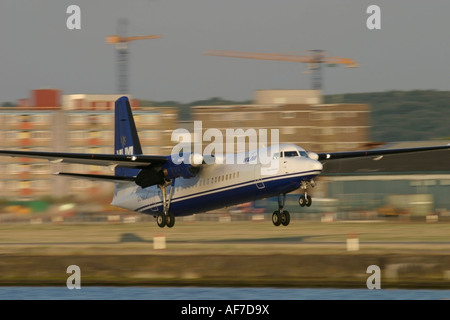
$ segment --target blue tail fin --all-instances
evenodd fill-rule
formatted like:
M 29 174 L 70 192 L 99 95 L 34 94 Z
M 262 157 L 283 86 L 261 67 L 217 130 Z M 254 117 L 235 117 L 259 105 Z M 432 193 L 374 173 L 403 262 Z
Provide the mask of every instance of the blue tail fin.
M 142 150 L 133 116 L 128 98 L 124 96 L 116 100 L 115 105 L 115 154 L 138 155 L 142 154 Z M 115 176 L 136 176 L 140 169 L 126 168 L 116 167 L 115 172 Z

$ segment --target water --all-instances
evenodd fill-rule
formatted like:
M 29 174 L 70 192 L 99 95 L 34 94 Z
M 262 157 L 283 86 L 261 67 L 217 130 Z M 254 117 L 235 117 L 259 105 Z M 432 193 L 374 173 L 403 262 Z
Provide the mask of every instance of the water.
M 450 290 L 432 290 L 382 289 L 378 290 L 360 289 L 310 289 L 256 288 L 178 287 L 95 287 L 87 286 L 71 290 L 65 287 L 14 287 L 0 287 L 0 300 L 173 300 L 280 300 L 450 300 Z

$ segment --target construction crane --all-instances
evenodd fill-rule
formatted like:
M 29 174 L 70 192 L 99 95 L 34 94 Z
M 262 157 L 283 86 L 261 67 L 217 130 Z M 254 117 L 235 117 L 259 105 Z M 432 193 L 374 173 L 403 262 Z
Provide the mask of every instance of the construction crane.
M 286 61 L 308 63 L 308 73 L 312 73 L 312 90 L 321 90 L 323 86 L 322 81 L 322 69 L 321 65 L 325 63 L 331 66 L 342 64 L 348 67 L 358 67 L 358 64 L 354 60 L 340 57 L 327 57 L 324 52 L 324 50 L 310 50 L 311 54 L 306 56 L 302 56 L 291 54 L 268 53 L 239 52 L 235 51 L 212 50 L 205 52 L 206 55 L 231 57 L 252 59 Z
M 112 35 L 106 37 L 106 43 L 110 44 L 114 44 L 116 49 L 117 55 L 117 66 L 118 78 L 117 83 L 118 87 L 117 92 L 120 94 L 129 94 L 128 81 L 128 43 L 132 41 L 141 40 L 154 39 L 161 38 L 161 35 L 151 35 L 135 36 L 127 37 L 123 35 L 126 34 L 126 26 L 128 22 L 125 18 L 119 21 L 119 30 L 118 35 Z

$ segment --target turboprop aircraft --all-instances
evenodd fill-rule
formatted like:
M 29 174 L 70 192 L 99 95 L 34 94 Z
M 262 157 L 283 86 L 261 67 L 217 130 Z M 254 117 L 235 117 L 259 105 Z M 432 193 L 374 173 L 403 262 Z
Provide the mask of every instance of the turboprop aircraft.
M 144 155 L 141 146 L 128 98 L 124 96 L 115 101 L 115 154 L 96 154 L 0 150 L 0 155 L 4 156 L 46 159 L 56 163 L 73 163 L 114 167 L 114 175 L 103 175 L 62 172 L 56 173 L 62 176 L 107 181 L 115 183 L 114 194 L 111 205 L 154 216 L 159 227 L 174 227 L 175 217 L 195 214 L 265 198 L 278 196 L 278 209 L 272 213 L 272 221 L 275 226 L 288 225 L 290 221 L 290 214 L 284 207 L 286 194 L 298 189 L 302 190 L 299 200 L 299 205 L 309 207 L 312 203 L 312 199 L 307 190 L 315 185 L 315 180 L 320 174 L 326 162 L 338 159 L 373 156 L 379 158 L 384 155 L 444 149 L 449 149 L 450 145 L 414 148 L 388 149 L 343 152 L 313 153 L 293 144 L 281 144 L 247 152 L 241 155 L 243 162 L 230 164 L 223 160 L 237 155 L 224 155 L 223 159 L 210 155 L 195 153 L 184 153 L 175 155 Z M 258 160 L 260 154 L 269 154 L 270 162 L 262 162 Z

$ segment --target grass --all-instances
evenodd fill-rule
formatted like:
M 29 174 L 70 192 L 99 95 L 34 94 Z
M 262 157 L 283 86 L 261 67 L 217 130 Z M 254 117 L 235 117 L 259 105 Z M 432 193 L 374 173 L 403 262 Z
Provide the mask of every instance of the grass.
M 122 224 L 106 223 L 74 224 L 4 224 L 0 225 L 0 254 L 66 254 L 70 253 L 85 254 L 161 254 L 176 254 L 195 253 L 199 254 L 222 253 L 238 254 L 303 253 L 345 252 L 347 237 L 357 235 L 361 244 L 359 253 L 377 251 L 381 252 L 410 251 L 424 250 L 435 251 L 450 250 L 448 234 L 450 229 L 448 223 L 389 222 L 385 221 L 361 223 L 349 222 L 326 222 L 293 220 L 288 227 L 274 227 L 270 221 L 258 222 L 249 221 L 224 223 L 214 222 L 188 222 L 178 221 L 174 228 L 159 229 L 154 222 L 142 222 Z M 166 250 L 153 250 L 153 237 L 164 236 L 166 240 Z
M 365 287 L 367 278 L 366 267 L 375 264 L 382 267 L 384 287 L 396 287 L 407 286 L 411 288 L 449 286 L 448 279 L 450 242 L 448 236 L 449 224 L 444 222 L 433 223 L 374 221 L 365 223 L 345 222 L 292 221 L 288 227 L 274 227 L 270 221 L 258 222 L 251 221 L 222 223 L 216 222 L 185 222 L 180 218 L 174 228 L 159 229 L 154 222 L 123 223 L 49 224 L 0 224 L 0 285 L 65 285 L 67 277 L 66 267 L 73 264 L 79 265 L 82 270 L 82 283 L 92 285 L 155 285 L 288 286 L 309 287 L 313 286 L 342 287 L 348 286 Z M 360 251 L 346 251 L 347 236 L 356 234 L 360 237 Z M 164 236 L 166 240 L 166 250 L 154 250 L 154 237 Z M 393 277 L 393 267 L 398 269 Z

